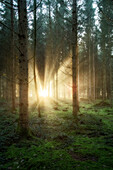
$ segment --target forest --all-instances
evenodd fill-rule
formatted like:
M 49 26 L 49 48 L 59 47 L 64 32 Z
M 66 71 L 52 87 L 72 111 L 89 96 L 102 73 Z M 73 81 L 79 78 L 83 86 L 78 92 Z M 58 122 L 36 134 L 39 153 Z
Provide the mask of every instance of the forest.
M 113 0 L 22 0 L 0 0 L 0 170 L 44 170 L 101 170 L 113 170 Z

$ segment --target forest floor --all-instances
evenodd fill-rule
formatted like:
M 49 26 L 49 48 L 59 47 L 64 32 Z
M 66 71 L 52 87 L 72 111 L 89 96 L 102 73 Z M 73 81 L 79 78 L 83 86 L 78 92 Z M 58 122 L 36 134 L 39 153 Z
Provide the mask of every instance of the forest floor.
M 24 170 L 43 170 L 41 169 L 50 170 L 93 170 L 97 169 L 102 170 L 113 170 L 113 110 L 107 104 L 106 106 L 99 104 L 98 105 L 99 101 L 96 102 L 97 104 L 85 102 L 80 102 L 80 109 L 78 125 L 76 125 L 72 114 L 72 106 L 70 101 L 66 101 L 60 100 L 57 107 L 56 103 L 52 102 L 48 105 L 47 101 L 45 106 L 42 110 L 42 117 L 38 119 L 38 115 L 35 109 L 31 108 L 30 111 L 30 127 L 33 133 L 36 138 L 30 139 L 26 139 L 20 140 L 16 132 L 17 128 L 18 120 L 18 108 L 15 114 L 11 113 L 5 102 L 1 101 L 0 104 L 0 170 L 17 170 L 15 169 Z

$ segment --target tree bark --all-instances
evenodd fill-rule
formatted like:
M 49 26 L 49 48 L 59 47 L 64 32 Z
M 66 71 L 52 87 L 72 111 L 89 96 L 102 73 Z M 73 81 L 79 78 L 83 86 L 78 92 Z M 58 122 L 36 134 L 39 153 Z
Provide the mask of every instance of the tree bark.
M 72 86 L 73 102 L 73 114 L 76 119 L 77 119 L 77 114 L 79 110 L 78 94 L 78 53 L 77 38 L 77 1 L 75 0 L 73 0 L 73 4 L 72 17 Z
M 89 30 L 88 37 L 88 99 L 91 100 L 91 51 L 90 53 L 91 48 L 91 44 L 89 43 L 91 43 L 90 39 L 91 35 L 90 37 L 90 32 Z
M 113 106 L 113 59 L 111 55 L 110 57 L 110 104 L 112 108 Z
M 56 75 L 56 100 L 58 100 L 58 70 L 57 68 Z
M 11 90 L 12 92 L 12 96 L 11 94 L 12 98 L 12 112 L 16 111 L 15 110 L 15 84 L 14 73 L 15 75 L 14 69 L 15 65 L 14 67 L 14 17 L 13 4 L 13 0 L 10 1 L 11 5 L 11 60 L 12 74 L 11 84 L 12 88 Z
M 37 44 L 36 40 L 37 40 L 36 36 L 37 38 L 36 33 L 37 28 L 36 23 L 36 0 L 34 0 L 34 65 L 33 70 L 34 68 L 33 72 L 34 70 L 34 78 L 35 90 L 37 102 L 38 106 L 37 104 L 38 109 L 38 113 L 39 117 L 41 117 L 40 106 L 39 96 L 38 91 L 37 83 L 36 76 L 36 42 Z
M 92 76 L 93 80 L 92 82 L 93 88 L 92 86 L 93 90 L 92 92 L 93 94 L 93 99 L 95 102 L 95 60 L 94 47 L 94 41 L 93 39 L 92 46 L 93 44 L 92 49 L 93 47 L 93 53 L 92 51 L 93 59 L 92 57 L 93 61 L 92 63 L 93 65 L 93 71 L 92 75 L 94 76 Z
M 1 98 L 1 93 L 2 95 L 1 90 L 1 79 L 2 79 L 0 74 L 0 100 Z
M 28 39 L 27 30 L 27 13 L 26 4 L 26 0 L 18 0 L 18 4 L 19 22 L 19 131 L 21 135 L 26 136 L 28 135 L 29 124 L 28 120 L 28 54 L 27 43 Z

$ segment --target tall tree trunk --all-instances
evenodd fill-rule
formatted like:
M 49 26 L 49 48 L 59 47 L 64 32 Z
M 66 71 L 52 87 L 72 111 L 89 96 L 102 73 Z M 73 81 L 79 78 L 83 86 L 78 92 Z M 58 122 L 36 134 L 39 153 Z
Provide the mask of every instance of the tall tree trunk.
M 55 91 L 55 96 L 57 101 L 58 99 L 58 75 L 59 61 L 59 57 L 58 44 L 57 45 L 58 41 L 59 34 L 58 25 L 58 3 L 56 3 L 56 16 L 55 27 L 56 39 L 55 46 L 56 44 L 55 49 L 56 47 L 55 52 L 56 59 L 55 70 L 56 77 L 55 88 L 56 86 Z
M 80 91 L 80 75 L 79 77 L 80 73 L 79 75 L 80 71 L 80 67 L 79 58 L 78 59 L 78 102 L 80 99 L 80 95 L 79 97 Z
M 7 77 L 5 82 L 4 80 L 5 84 L 4 82 L 4 87 L 5 91 L 4 92 L 4 96 L 8 103 L 9 102 L 11 101 L 10 95 L 11 97 L 10 93 L 11 95 L 11 54 L 10 56 L 6 55 L 6 66 L 7 64 L 6 71 L 6 75 Z
M 93 59 L 92 57 L 93 62 L 92 60 L 93 67 L 92 65 L 93 69 L 92 77 L 93 81 L 92 79 L 92 84 L 93 92 L 92 90 L 93 96 L 93 100 L 95 100 L 95 60 L 94 47 L 94 41 L 93 39 L 92 45 L 93 51 L 92 49 L 93 53 L 92 51 Z
M 110 104 L 112 108 L 113 106 L 113 56 L 110 56 Z
M 104 101 L 106 98 L 106 70 L 107 72 L 106 67 L 106 59 L 107 55 L 106 50 L 106 39 L 107 31 L 106 33 L 107 29 L 106 28 L 107 26 L 104 15 L 102 14 L 101 28 L 102 32 L 102 39 L 101 37 L 102 41 L 101 44 L 102 58 L 102 97 Z M 102 4 L 103 12 L 106 11 L 106 2 L 103 0 L 102 0 Z
M 103 72 L 102 76 L 103 77 L 102 81 L 103 79 L 102 84 L 102 97 L 104 101 L 106 98 L 106 57 L 105 46 L 105 42 L 103 38 L 102 48 L 103 52 L 102 51 L 103 57 L 103 65 L 102 63 L 103 67 L 102 70 L 103 68 L 102 72 L 103 70 L 102 74 Z
M 12 73 L 12 77 L 11 81 L 12 89 L 11 88 L 12 94 L 12 110 L 14 113 L 15 109 L 15 84 L 14 73 L 15 75 L 14 69 L 15 65 L 14 67 L 14 17 L 13 4 L 13 0 L 10 1 L 11 5 L 11 61 Z
M 94 47 L 95 55 L 95 99 L 98 99 L 99 97 L 100 92 L 99 87 L 99 82 L 98 84 L 100 74 L 98 74 L 98 54 L 97 49 L 97 45 L 96 41 L 97 43 L 97 34 L 95 37 L 95 42 L 96 44 L 94 46 L 95 48 Z
M 26 4 L 26 0 L 18 0 L 18 4 L 19 22 L 19 131 L 21 135 L 26 136 L 28 135 L 29 124 L 28 120 L 28 51 L 27 47 L 28 43 L 27 26 L 27 13 Z
M 57 68 L 56 77 L 56 100 L 58 100 L 58 70 Z
M 82 80 L 83 84 L 81 90 L 82 88 L 83 94 L 83 96 L 80 96 L 84 98 L 85 94 L 85 62 L 83 62 L 83 64 L 82 77 L 83 79 Z M 80 67 L 79 66 L 79 68 L 80 68 Z
M 111 94 L 110 90 L 111 86 L 110 88 L 110 82 L 109 84 L 110 80 L 110 63 L 108 63 L 106 71 L 106 85 L 107 97 L 106 95 L 107 99 L 110 99 L 110 92 Z M 109 54 L 109 56 L 110 56 L 110 55 Z
M 1 90 L 1 81 L 2 79 L 0 74 L 0 100 L 1 98 L 1 93 L 2 95 Z
M 55 74 L 53 77 L 53 96 L 55 99 Z
M 37 102 L 38 106 L 37 104 L 38 109 L 38 113 L 39 117 L 41 117 L 40 106 L 39 96 L 38 91 L 37 83 L 36 76 L 36 42 L 37 44 L 36 40 L 37 40 L 36 36 L 37 38 L 36 33 L 37 28 L 36 23 L 36 0 L 34 0 L 34 65 L 33 70 L 34 68 L 33 72 L 34 70 L 34 78 L 35 90 Z
M 2 94 L 2 98 L 5 99 L 7 99 L 5 97 L 5 93 L 6 89 L 5 89 L 3 77 L 2 78 L 1 83 L 1 87 L 2 91 L 1 89 Z
M 91 43 L 90 38 L 90 36 L 91 38 L 90 33 L 88 33 L 88 98 L 90 101 L 91 97 L 91 51 L 90 53 L 91 48 L 91 44 L 89 43 Z
M 77 120 L 77 114 L 79 110 L 78 95 L 78 53 L 77 38 L 77 0 L 73 0 L 73 4 L 72 17 L 72 86 L 73 102 L 73 114 L 76 120 Z

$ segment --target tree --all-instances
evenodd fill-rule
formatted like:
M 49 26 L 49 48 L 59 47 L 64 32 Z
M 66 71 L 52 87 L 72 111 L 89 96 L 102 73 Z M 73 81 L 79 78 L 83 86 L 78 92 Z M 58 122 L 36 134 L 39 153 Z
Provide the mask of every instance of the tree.
M 4 12 L 1 17 L 2 18 L 2 22 L 3 24 L 1 26 L 1 37 L 2 41 L 1 46 L 1 57 L 3 57 L 2 62 L 3 65 L 2 76 L 3 74 L 2 79 L 3 77 L 2 86 L 2 94 L 3 98 L 7 100 L 9 102 L 11 99 L 11 69 L 10 65 L 11 61 L 11 56 L 10 51 L 11 47 L 10 43 L 11 45 L 11 22 L 9 22 L 11 18 L 11 11 L 6 7 L 8 6 L 4 5 Z M 6 26 L 7 24 L 7 28 Z
M 109 84 L 110 80 L 110 71 L 109 67 L 110 68 L 111 61 L 110 57 L 111 59 L 112 47 L 112 31 L 113 29 L 112 24 L 112 20 L 110 18 L 112 15 L 113 7 L 112 9 L 113 5 L 112 2 L 110 0 L 106 1 L 102 0 L 98 3 L 100 18 L 100 30 L 101 28 L 100 35 L 101 36 L 100 43 L 101 52 L 102 66 L 102 99 L 105 100 L 106 98 L 110 98 L 111 91 L 110 89 L 112 85 Z
M 86 17 L 85 26 L 85 33 L 86 45 L 87 61 L 88 65 L 87 80 L 87 96 L 89 100 L 92 99 L 95 94 L 93 96 L 94 90 L 92 89 L 95 89 L 94 80 L 95 82 L 94 77 L 95 77 L 94 74 L 94 54 L 93 50 L 94 44 L 93 35 L 94 37 L 93 33 L 94 27 L 93 29 L 94 25 L 94 10 L 92 6 L 93 2 L 92 0 L 89 1 L 87 0 L 85 2 L 85 11 L 84 13 Z
M 33 69 L 34 73 L 34 80 L 35 90 L 37 102 L 38 107 L 38 111 L 39 117 L 41 117 L 40 108 L 40 104 L 38 90 L 37 86 L 36 73 L 36 46 L 37 36 L 36 37 L 37 33 L 36 29 L 37 31 L 36 20 L 36 0 L 34 0 L 34 55 L 33 53 L 34 57 L 34 66 L 33 67 L 34 71 Z
M 12 71 L 11 82 L 12 90 L 11 88 L 12 96 L 11 94 L 12 98 L 12 110 L 14 113 L 15 109 L 15 94 L 16 96 L 15 89 L 16 91 L 15 83 L 16 85 L 15 80 L 15 75 L 14 77 L 15 73 L 15 69 L 13 68 L 15 68 L 15 64 L 14 51 L 14 15 L 13 4 L 13 0 L 10 1 L 11 7 L 11 65 Z
M 26 0 L 18 0 L 18 5 L 19 23 L 19 130 L 21 135 L 26 136 L 28 135 L 29 126 L 28 117 L 28 51 L 27 46 L 28 42 L 27 27 L 27 13 L 26 4 Z
M 102 76 L 102 95 L 104 101 L 106 98 L 106 51 L 105 42 L 106 42 L 105 38 L 106 34 L 105 36 L 106 32 L 106 22 L 104 21 L 104 17 L 102 14 L 102 20 L 101 24 L 102 36 L 101 46 L 102 56 L 103 60 L 102 58 L 102 71 L 103 69 Z M 103 8 L 104 8 L 106 4 L 105 5 L 105 1 L 103 1 Z
M 73 0 L 72 18 L 72 84 L 73 100 L 73 114 L 77 121 L 77 114 L 79 110 L 78 94 L 78 51 L 77 36 L 77 1 L 75 0 Z

